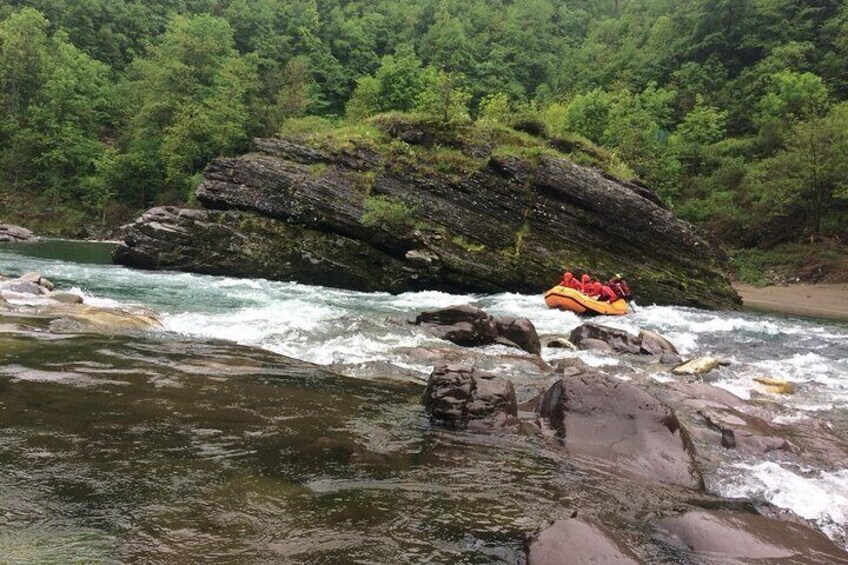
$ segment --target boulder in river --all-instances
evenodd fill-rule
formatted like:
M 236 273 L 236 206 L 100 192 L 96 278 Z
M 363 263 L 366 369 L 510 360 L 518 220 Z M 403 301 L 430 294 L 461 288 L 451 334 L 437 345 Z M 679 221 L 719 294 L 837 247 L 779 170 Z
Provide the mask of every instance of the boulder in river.
M 10 242 L 33 241 L 37 240 L 37 237 L 28 229 L 22 227 L 0 223 L 0 242 Z
M 573 329 L 568 340 L 580 349 L 597 350 L 619 353 L 639 354 L 641 350 L 641 344 L 639 338 L 623 330 L 592 323 L 586 323 Z
M 695 462 L 693 445 L 687 432 L 669 406 L 630 383 L 598 373 L 583 373 L 554 381 L 536 409 L 543 426 L 552 428 L 570 453 L 596 458 L 605 461 L 617 470 L 637 477 L 699 489 L 703 489 L 703 480 Z
M 74 293 L 66 292 L 54 292 L 49 295 L 49 298 L 58 302 L 69 304 L 82 304 L 84 301 L 83 297 L 78 294 Z
M 622 540 L 618 539 L 609 531 L 594 520 L 582 517 L 558 520 L 532 537 L 527 544 L 527 565 L 580 565 L 584 564 L 637 565 L 645 563 L 633 553 Z
M 592 350 L 609 353 L 618 353 L 652 355 L 660 358 L 664 355 L 674 355 L 678 353 L 674 345 L 658 333 L 647 330 L 641 330 L 639 334 L 635 335 L 623 330 L 593 323 L 585 323 L 572 330 L 568 340 L 579 349 Z
M 180 270 L 232 276 L 261 277 L 370 291 L 400 292 L 427 289 L 467 292 L 505 292 L 540 293 L 558 279 L 563 265 L 590 267 L 600 275 L 624 271 L 644 302 L 738 309 L 740 300 L 727 279 L 727 257 L 691 226 L 676 218 L 643 188 L 576 165 L 539 138 L 539 158 L 514 157 L 510 144 L 527 144 L 527 137 L 501 133 L 489 139 L 474 126 L 445 128 L 400 117 L 374 118 L 372 140 L 354 139 L 331 142 L 293 137 L 254 140 L 253 151 L 237 158 L 218 158 L 208 166 L 196 195 L 204 210 L 155 208 L 126 227 L 126 239 L 113 256 L 116 262 L 141 268 Z M 424 146 L 421 151 L 395 153 L 398 139 Z M 428 135 L 403 135 L 411 130 L 426 131 Z
M 424 395 L 424 405 L 432 421 L 455 428 L 501 428 L 518 424 L 517 415 L 517 403 L 514 388 L 509 380 L 476 370 L 472 368 L 459 366 L 439 366 L 434 369 L 429 378 Z
M 459 305 L 432 311 L 423 312 L 416 317 L 414 324 L 427 326 L 438 337 L 466 347 L 492 345 L 498 343 L 523 350 L 538 355 L 541 351 L 540 340 L 533 324 L 527 318 L 495 318 L 481 309 L 470 305 Z

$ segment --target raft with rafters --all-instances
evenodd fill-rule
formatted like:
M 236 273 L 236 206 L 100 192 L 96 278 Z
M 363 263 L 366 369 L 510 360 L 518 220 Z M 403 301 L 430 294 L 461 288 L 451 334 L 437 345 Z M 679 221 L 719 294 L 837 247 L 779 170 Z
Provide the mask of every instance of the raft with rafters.
M 600 301 L 592 298 L 575 289 L 562 286 L 556 286 L 544 293 L 545 304 L 550 308 L 570 311 L 582 315 L 623 315 L 627 313 L 629 306 L 627 300 L 619 299 L 613 302 Z

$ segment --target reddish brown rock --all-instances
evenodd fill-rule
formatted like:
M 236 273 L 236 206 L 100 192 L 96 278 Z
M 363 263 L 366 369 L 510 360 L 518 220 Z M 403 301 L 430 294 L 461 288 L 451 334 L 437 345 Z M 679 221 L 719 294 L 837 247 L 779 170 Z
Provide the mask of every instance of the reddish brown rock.
M 758 515 L 723 511 L 712 511 L 694 510 L 679 516 L 656 520 L 655 525 L 663 541 L 709 563 L 733 563 L 744 562 L 783 563 L 797 565 L 817 565 L 821 564 L 838 565 L 848 564 L 848 554 L 823 535 L 805 526 Z
M 593 520 L 581 517 L 559 520 L 540 532 L 529 541 L 527 551 L 527 565 L 581 565 L 586 564 L 629 565 L 638 565 L 644 563 L 626 545 L 616 538 L 607 530 Z
M 431 421 L 455 428 L 498 428 L 517 425 L 517 403 L 514 388 L 509 380 L 476 370 L 472 368 L 457 366 L 441 366 L 435 368 L 429 378 L 424 395 L 424 404 Z
M 703 489 L 703 481 L 694 459 L 694 448 L 685 430 L 670 407 L 632 384 L 598 373 L 584 373 L 557 380 L 546 392 L 536 412 L 544 425 L 555 430 L 569 452 L 602 460 L 615 468 L 632 476 L 699 489 Z

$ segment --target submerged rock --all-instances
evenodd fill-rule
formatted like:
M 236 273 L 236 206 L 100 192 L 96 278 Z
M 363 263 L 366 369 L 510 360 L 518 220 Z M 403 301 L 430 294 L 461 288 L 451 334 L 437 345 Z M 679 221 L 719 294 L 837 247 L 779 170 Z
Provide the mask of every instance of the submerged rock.
M 773 394 L 784 394 L 782 395 L 794 394 L 795 390 L 793 383 L 785 380 L 766 377 L 754 377 L 753 381 L 758 385 L 766 392 Z
M 634 554 L 623 541 L 619 540 L 609 531 L 594 520 L 582 517 L 559 520 L 547 527 L 530 539 L 527 545 L 527 565 L 577 565 L 586 564 L 637 565 L 645 563 Z
M 253 152 L 236 158 L 219 158 L 209 165 L 196 196 L 206 210 L 152 209 L 126 228 L 127 237 L 115 254 L 116 263 L 151 269 L 172 269 L 235 276 L 258 276 L 363 290 L 403 291 L 433 289 L 467 292 L 541 292 L 560 276 L 562 265 L 591 265 L 599 274 L 623 271 L 646 302 L 736 309 L 741 302 L 726 278 L 726 258 L 691 227 L 629 185 L 544 152 L 538 159 L 523 159 L 487 151 L 485 156 L 474 150 L 481 142 L 467 143 L 459 139 L 435 141 L 445 130 L 409 138 L 435 148 L 433 159 L 439 159 L 439 145 L 455 147 L 455 158 L 434 170 L 431 160 L 393 153 L 391 140 L 409 129 L 375 121 L 387 138 L 381 141 L 345 143 L 318 147 L 294 138 L 255 140 Z M 452 134 L 463 135 L 461 126 Z
M 455 428 L 500 428 L 518 424 L 517 415 L 517 401 L 512 383 L 506 379 L 468 367 L 454 366 L 441 366 L 435 368 L 429 378 L 424 395 L 424 405 L 432 421 Z
M 30 230 L 22 227 L 0 223 L 0 242 L 9 242 L 34 241 L 38 239 Z
M 687 433 L 670 407 L 632 384 L 598 373 L 583 373 L 559 379 L 547 390 L 536 411 L 543 424 L 555 430 L 570 453 L 602 459 L 619 471 L 635 476 L 702 490 L 703 482 L 694 458 L 694 448 Z
M 721 359 L 714 357 L 701 357 L 703 358 L 694 359 L 677 366 L 672 369 L 672 373 L 678 375 L 702 375 L 711 371 L 727 363 Z
M 418 315 L 412 323 L 426 326 L 438 337 L 452 342 L 460 346 L 469 347 L 492 345 L 497 343 L 521 349 L 537 356 L 541 351 L 540 340 L 533 324 L 527 318 L 495 318 L 479 308 L 469 305 L 459 305 L 437 310 L 424 312 Z
M 647 330 L 641 330 L 638 336 L 640 347 L 640 352 L 646 354 L 659 356 L 670 355 L 678 355 L 679 353 L 675 346 L 667 339 L 663 336 L 655 332 Z

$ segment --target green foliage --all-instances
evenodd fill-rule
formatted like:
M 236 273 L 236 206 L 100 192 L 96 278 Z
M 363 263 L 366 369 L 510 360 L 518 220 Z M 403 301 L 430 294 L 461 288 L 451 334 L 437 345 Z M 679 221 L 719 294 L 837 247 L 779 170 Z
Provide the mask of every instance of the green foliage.
M 367 197 L 364 202 L 365 210 L 359 222 L 366 227 L 379 227 L 396 232 L 409 230 L 412 226 L 412 216 L 415 210 L 400 201 L 381 195 Z
M 752 179 L 758 193 L 757 209 L 762 217 L 793 216 L 802 211 L 805 219 L 805 225 L 808 231 L 817 234 L 822 233 L 822 221 L 829 208 L 848 200 L 848 102 L 835 107 L 826 115 L 798 123 L 788 136 L 786 146 L 773 157 L 762 161 Z
M 470 118 L 468 110 L 468 103 L 471 98 L 471 94 L 461 86 L 461 78 L 457 75 L 430 67 L 425 70 L 422 76 L 424 86 L 418 97 L 416 108 L 419 112 L 434 118 L 444 124 L 468 121 Z
M 508 97 L 502 93 L 496 93 L 485 96 L 480 102 L 479 106 L 478 119 L 484 121 L 503 124 L 509 123 L 512 118 L 512 111 Z
M 817 231 L 848 237 L 848 208 L 842 184 L 842 104 L 848 97 L 848 8 L 837 2 L 702 0 L 578 0 L 570 3 L 547 0 L 344 0 L 301 1 L 257 0 L 18 0 L 0 4 L 0 196 L 13 194 L 103 221 L 106 208 L 138 209 L 157 202 L 184 202 L 209 159 L 246 150 L 252 137 L 282 133 L 336 146 L 373 142 L 382 134 L 362 121 L 386 112 L 418 112 L 443 126 L 498 141 L 498 151 L 533 156 L 550 150 L 624 178 L 637 177 L 655 189 L 676 212 L 706 227 L 733 244 L 779 239 Z M 476 116 L 478 124 L 469 129 L 467 115 Z M 348 127 L 334 127 L 343 115 Z M 525 138 L 507 125 L 531 134 Z

